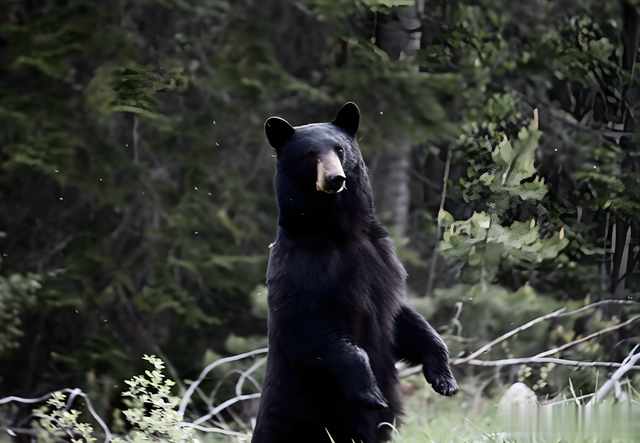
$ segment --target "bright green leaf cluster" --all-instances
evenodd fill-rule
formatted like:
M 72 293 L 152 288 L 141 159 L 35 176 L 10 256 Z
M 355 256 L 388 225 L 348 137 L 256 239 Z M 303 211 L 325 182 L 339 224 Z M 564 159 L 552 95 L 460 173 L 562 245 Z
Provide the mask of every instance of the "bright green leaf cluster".
M 93 430 L 92 426 L 78 421 L 79 411 L 72 409 L 66 409 L 65 399 L 66 395 L 60 392 L 54 392 L 49 400 L 47 400 L 47 406 L 34 410 L 34 414 L 38 417 L 40 426 L 38 439 L 46 441 L 57 441 L 54 437 L 68 437 L 72 443 L 90 443 L 97 440 L 92 436 Z M 54 439 L 50 439 L 52 435 Z
M 165 378 L 163 373 L 164 365 L 163 361 L 153 356 L 144 355 L 143 359 L 151 363 L 154 369 L 145 371 L 146 376 L 136 376 L 126 382 L 130 388 L 123 393 L 124 401 L 128 408 L 122 412 L 134 428 L 127 437 L 113 437 L 109 442 L 116 443 L 139 443 L 153 441 L 172 443 L 197 443 L 194 429 L 184 425 L 181 414 L 176 409 L 181 399 L 171 394 L 174 382 Z M 78 422 L 79 412 L 73 409 L 68 409 L 64 401 L 66 397 L 63 393 L 54 392 L 45 406 L 34 411 L 39 420 L 40 429 L 39 436 L 43 441 L 54 441 L 49 437 L 68 436 L 73 443 L 90 442 L 97 441 L 92 435 L 93 429 L 90 425 Z
M 180 401 L 179 397 L 173 396 L 171 390 L 175 382 L 166 379 L 163 373 L 164 363 L 154 356 L 146 356 L 142 357 L 153 365 L 155 369 L 145 371 L 146 376 L 135 376 L 130 380 L 125 382 L 130 388 L 122 394 L 128 409 L 123 412 L 127 419 L 134 427 L 131 441 L 135 443 L 153 440 L 161 435 L 165 441 L 175 443 L 188 443 L 195 442 L 194 430 L 188 427 L 180 426 L 184 417 L 176 409 Z M 122 439 L 114 439 L 113 443 L 122 443 Z
M 505 260 L 514 265 L 528 269 L 533 269 L 541 262 L 546 259 L 553 259 L 568 244 L 568 240 L 557 234 L 550 238 L 541 239 L 539 235 L 539 227 L 533 222 L 514 222 L 511 226 L 505 227 L 493 221 L 491 216 L 483 212 L 474 214 L 471 218 L 464 221 L 450 222 L 451 216 L 445 213 L 441 218 L 441 223 L 444 227 L 443 239 L 440 245 L 440 250 L 445 257 L 466 262 L 465 266 L 478 271 L 482 280 L 486 282 L 491 282 L 495 279 L 500 263 Z

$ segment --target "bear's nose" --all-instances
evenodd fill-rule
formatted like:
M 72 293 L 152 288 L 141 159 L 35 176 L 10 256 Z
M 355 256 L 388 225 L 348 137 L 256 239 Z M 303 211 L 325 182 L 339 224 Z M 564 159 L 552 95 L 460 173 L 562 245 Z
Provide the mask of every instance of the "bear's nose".
M 332 190 L 336 190 L 340 189 L 343 185 L 346 179 L 346 177 L 342 175 L 338 174 L 336 174 L 329 177 L 328 176 L 327 182 Z

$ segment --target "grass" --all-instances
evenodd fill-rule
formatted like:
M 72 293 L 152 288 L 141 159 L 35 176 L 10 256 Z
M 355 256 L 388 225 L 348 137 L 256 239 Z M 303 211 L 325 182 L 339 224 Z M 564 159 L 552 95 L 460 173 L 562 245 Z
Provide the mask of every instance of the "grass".
M 443 397 L 434 392 L 427 384 L 422 375 L 418 374 L 402 381 L 402 388 L 406 395 L 405 406 L 405 415 L 402 420 L 403 424 L 398 432 L 394 432 L 394 443 L 425 442 L 460 442 L 473 441 L 495 432 L 498 427 L 496 416 L 498 396 L 496 400 L 483 398 L 476 395 L 477 385 L 473 385 L 468 381 L 462 384 L 458 393 L 452 397 Z
M 616 404 L 611 396 L 593 409 L 577 405 L 574 401 L 554 406 L 532 406 L 520 413 L 525 422 L 515 429 L 521 433 L 518 437 L 509 436 L 504 433 L 511 420 L 498 416 L 498 404 L 502 395 L 508 386 L 496 387 L 480 396 L 477 392 L 481 383 L 473 379 L 465 379 L 455 397 L 441 397 L 431 389 L 419 374 L 401 381 L 406 396 L 403 423 L 398 432 L 394 431 L 393 443 L 410 443 L 427 442 L 431 443 L 504 442 L 588 442 L 592 443 L 607 442 L 640 442 L 640 404 L 638 391 L 628 385 L 628 399 L 626 404 Z M 537 432 L 538 437 L 533 437 L 529 430 Z

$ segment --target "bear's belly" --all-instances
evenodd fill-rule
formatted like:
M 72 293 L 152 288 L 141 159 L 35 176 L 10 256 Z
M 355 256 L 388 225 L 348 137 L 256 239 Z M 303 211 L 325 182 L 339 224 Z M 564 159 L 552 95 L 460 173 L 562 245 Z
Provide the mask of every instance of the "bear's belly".
M 363 408 L 345 396 L 338 386 L 338 381 L 324 369 L 293 366 L 284 354 L 277 340 L 271 336 L 267 372 L 267 376 L 263 390 L 259 417 L 255 435 L 265 434 L 278 436 L 277 442 L 328 442 L 327 429 L 335 442 L 345 443 L 353 441 L 377 442 L 379 430 L 376 425 L 383 422 L 391 423 L 400 411 L 400 398 L 395 385 L 397 380 L 394 366 L 389 361 L 384 380 L 378 380 L 378 384 L 389 404 L 389 408 L 378 411 L 371 411 Z

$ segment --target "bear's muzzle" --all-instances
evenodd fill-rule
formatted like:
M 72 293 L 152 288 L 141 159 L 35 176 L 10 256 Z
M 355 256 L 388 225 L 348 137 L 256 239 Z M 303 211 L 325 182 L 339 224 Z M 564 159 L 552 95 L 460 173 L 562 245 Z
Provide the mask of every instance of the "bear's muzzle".
M 346 189 L 346 178 L 340 160 L 335 152 L 331 151 L 330 152 L 319 157 L 317 167 L 317 171 L 316 190 L 332 194 L 338 193 Z

